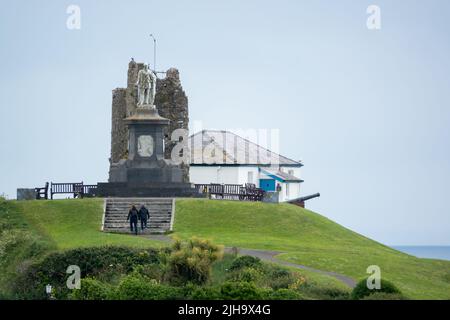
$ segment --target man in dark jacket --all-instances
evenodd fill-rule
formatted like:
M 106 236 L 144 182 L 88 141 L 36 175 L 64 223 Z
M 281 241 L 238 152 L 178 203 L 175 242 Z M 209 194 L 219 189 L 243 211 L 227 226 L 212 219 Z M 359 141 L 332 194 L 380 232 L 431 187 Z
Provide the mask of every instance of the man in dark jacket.
M 128 214 L 127 221 L 130 221 L 130 228 L 131 232 L 133 232 L 133 228 L 136 235 L 137 235 L 138 231 L 137 229 L 137 225 L 139 214 L 139 213 L 135 206 L 133 205 Z
M 142 205 L 139 211 L 139 216 L 141 223 L 141 230 L 144 230 L 144 228 L 147 228 L 147 222 L 150 217 L 149 212 L 145 206 L 143 205 Z

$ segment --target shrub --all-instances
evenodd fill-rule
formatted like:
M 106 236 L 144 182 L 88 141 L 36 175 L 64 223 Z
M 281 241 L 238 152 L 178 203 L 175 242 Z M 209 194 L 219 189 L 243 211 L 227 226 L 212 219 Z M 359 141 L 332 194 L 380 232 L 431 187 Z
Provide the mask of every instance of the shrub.
M 235 259 L 231 265 L 230 267 L 230 271 L 232 271 L 242 269 L 246 267 L 251 267 L 256 269 L 264 267 L 260 259 L 256 257 L 245 255 L 246 256 L 241 256 Z
M 304 296 L 308 297 L 312 299 L 325 300 L 349 300 L 349 292 L 338 288 L 317 286 L 316 284 L 307 283 L 297 288 L 298 292 Z
M 403 295 L 396 293 L 395 293 L 376 292 L 362 298 L 362 300 L 408 300 Z
M 168 300 L 183 299 L 183 293 L 182 288 L 179 288 L 158 284 L 156 280 L 147 278 L 143 276 L 133 273 L 125 277 L 124 277 L 116 289 L 112 298 L 122 300 Z
M 111 290 L 109 286 L 95 279 L 90 278 L 81 279 L 81 285 L 80 289 L 73 289 L 71 294 L 69 294 L 69 298 L 73 300 L 105 300 L 109 298 L 111 294 Z
M 221 285 L 221 295 L 222 299 L 231 300 L 253 300 L 264 299 L 270 295 L 270 291 L 259 288 L 253 283 L 245 282 L 239 282 L 227 281 Z
M 372 294 L 383 292 L 381 293 L 397 294 L 401 294 L 401 291 L 392 283 L 386 280 L 381 279 L 381 288 L 379 289 L 372 289 L 367 288 L 367 279 L 362 279 L 364 280 L 359 281 L 356 286 L 353 290 L 351 294 L 352 299 L 361 299 Z
M 195 287 L 188 288 L 186 292 L 185 293 L 185 299 L 202 300 L 217 300 L 221 299 L 221 295 L 220 288 L 215 286 L 209 287 L 205 287 L 193 286 Z
M 274 300 L 302 300 L 303 298 L 301 294 L 298 291 L 290 289 L 279 289 L 275 291 L 274 291 L 269 295 L 269 299 Z
M 257 283 L 262 280 L 263 276 L 263 273 L 260 269 L 256 269 L 251 267 L 245 267 L 245 268 L 232 271 L 232 272 L 227 275 L 227 280 L 231 281 L 244 282 L 252 282 Z
M 33 234 L 28 231 L 22 230 L 15 230 L 5 229 L 0 232 L 0 288 L 5 296 L 9 296 L 12 298 L 16 298 L 15 285 L 19 274 L 25 270 L 42 255 L 49 250 L 50 246 L 48 242 Z
M 275 290 L 282 289 L 293 289 L 295 290 L 306 282 L 306 279 L 298 273 L 296 271 L 295 273 L 288 270 L 279 266 L 273 265 L 268 265 L 265 278 L 265 285 Z
M 164 272 L 165 272 L 164 268 L 162 264 L 152 263 L 153 264 L 137 265 L 134 267 L 133 272 L 140 274 L 149 279 L 153 279 L 157 281 L 158 282 L 162 282 L 164 278 Z
M 81 268 L 81 278 L 111 276 L 118 273 L 128 273 L 132 271 L 135 265 L 142 264 L 149 264 L 157 262 L 159 259 L 158 251 L 154 249 L 133 249 L 125 247 L 110 247 L 79 248 L 67 251 L 51 253 L 38 262 L 32 264 L 21 273 L 14 284 L 14 291 L 17 297 L 25 299 L 46 299 L 45 286 L 49 284 L 53 285 L 55 297 L 59 299 L 65 299 L 71 291 L 66 286 L 67 277 L 66 270 L 69 265 L 76 265 Z
M 196 238 L 192 238 L 187 243 L 183 243 L 180 241 L 176 241 L 172 248 L 173 250 L 169 257 L 169 281 L 176 285 L 183 285 L 190 282 L 200 285 L 209 281 L 211 272 L 211 266 L 213 262 L 221 258 L 223 254 L 223 248 L 213 244 L 209 241 Z

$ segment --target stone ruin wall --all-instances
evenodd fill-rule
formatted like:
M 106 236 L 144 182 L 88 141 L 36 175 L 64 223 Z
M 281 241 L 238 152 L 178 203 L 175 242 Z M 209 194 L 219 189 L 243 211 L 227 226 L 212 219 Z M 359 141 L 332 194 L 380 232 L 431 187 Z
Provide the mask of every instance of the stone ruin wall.
M 157 78 L 156 89 L 155 104 L 160 115 L 170 120 L 168 127 L 165 130 L 165 158 L 170 159 L 172 149 L 176 142 L 170 142 L 170 135 L 176 129 L 180 128 L 188 130 L 189 121 L 188 106 L 188 99 L 181 85 L 178 69 L 172 68 L 166 71 L 166 77 L 162 79 Z M 123 159 L 127 159 L 128 155 L 128 130 L 126 125 L 124 124 L 123 119 L 133 114 L 136 108 L 137 98 L 137 90 L 135 86 L 139 70 L 144 67 L 144 63 L 137 63 L 133 60 L 129 62 L 127 81 L 127 88 L 116 88 L 112 93 L 112 118 L 111 141 L 111 154 L 110 163 L 116 163 Z M 183 182 L 189 182 L 189 165 L 183 165 Z

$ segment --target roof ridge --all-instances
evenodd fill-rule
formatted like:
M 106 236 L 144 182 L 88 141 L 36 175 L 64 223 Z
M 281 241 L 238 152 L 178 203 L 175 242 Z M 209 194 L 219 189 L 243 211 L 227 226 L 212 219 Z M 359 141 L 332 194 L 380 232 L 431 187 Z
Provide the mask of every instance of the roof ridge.
M 269 149 L 258 144 L 231 131 L 227 130 L 206 129 L 202 129 L 204 130 L 199 131 L 194 134 L 193 134 L 188 138 L 190 139 L 199 134 L 205 134 L 211 138 L 212 138 L 209 132 L 221 133 L 226 134 L 230 134 L 243 140 L 246 142 L 251 144 L 255 146 L 260 149 L 262 149 L 269 153 L 276 155 L 279 157 L 292 162 L 299 165 L 303 166 L 302 162 L 301 161 L 297 161 L 270 150 Z M 216 147 L 217 147 L 221 150 L 232 160 L 233 160 L 233 163 L 236 163 L 236 158 L 231 155 L 221 146 L 214 140 L 212 140 L 212 141 Z M 259 151 L 258 153 L 258 159 L 259 157 Z

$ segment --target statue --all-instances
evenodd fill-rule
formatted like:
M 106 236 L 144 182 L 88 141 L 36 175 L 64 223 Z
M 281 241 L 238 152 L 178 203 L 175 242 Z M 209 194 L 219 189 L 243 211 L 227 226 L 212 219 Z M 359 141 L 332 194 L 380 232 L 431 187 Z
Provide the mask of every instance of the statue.
M 137 86 L 138 107 L 143 107 L 141 106 L 148 105 L 153 106 L 155 97 L 156 87 L 156 76 L 152 70 L 149 70 L 148 65 L 144 65 L 144 68 L 139 71 L 138 74 L 136 86 Z

